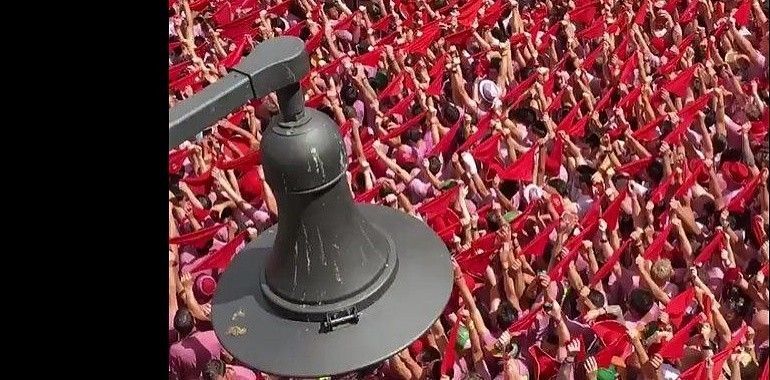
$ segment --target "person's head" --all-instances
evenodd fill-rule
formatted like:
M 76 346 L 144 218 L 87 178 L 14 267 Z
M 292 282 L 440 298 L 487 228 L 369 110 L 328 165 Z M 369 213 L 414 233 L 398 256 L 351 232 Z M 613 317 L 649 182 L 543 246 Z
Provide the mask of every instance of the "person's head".
M 428 159 L 428 169 L 432 174 L 436 175 L 440 172 L 442 168 L 442 164 L 440 159 L 436 156 L 430 156 Z
M 628 214 L 622 213 L 618 220 L 618 232 L 623 236 L 629 236 L 634 231 L 635 227 L 634 221 L 632 216 Z
M 410 145 L 412 145 L 418 143 L 422 138 L 422 133 L 419 127 L 415 128 L 411 128 L 404 132 L 403 137 L 404 135 L 404 142 Z
M 416 361 L 422 365 L 425 365 L 430 363 L 441 358 L 441 354 L 438 349 L 434 347 L 429 345 L 425 345 L 421 351 L 416 355 Z
M 183 192 L 178 188 L 178 185 L 174 184 L 173 184 L 169 186 L 169 190 L 173 195 L 173 199 L 172 197 L 171 201 L 174 206 L 180 206 L 182 201 L 185 197 Z
M 639 318 L 647 314 L 653 306 L 654 302 L 654 298 L 652 294 L 649 290 L 640 288 L 634 288 L 628 295 L 626 301 L 629 310 Z
M 659 126 L 661 137 L 661 138 L 665 137 L 674 129 L 674 125 L 671 120 L 665 119 L 659 124 Z
M 202 372 L 201 376 L 203 380 L 225 380 L 226 368 L 226 364 L 221 360 L 216 358 L 210 360 L 206 365 Z
M 479 98 L 489 106 L 499 99 L 500 95 L 500 90 L 498 86 L 493 81 L 485 79 L 479 83 Z
M 444 119 L 447 123 L 452 125 L 458 121 L 460 117 L 460 113 L 458 109 L 454 106 L 446 102 L 442 110 L 442 114 Z
M 306 24 L 305 26 L 301 27 L 300 32 L 299 30 L 299 35 L 298 37 L 303 40 L 305 40 L 309 39 L 312 33 L 310 29 Z
M 751 313 L 753 306 L 751 299 L 745 294 L 743 290 L 734 285 L 726 286 L 724 301 L 725 311 L 723 315 L 726 321 L 731 324 L 743 319 Z
M 334 1 L 328 1 L 323 4 L 323 10 L 328 17 L 332 19 L 337 19 L 339 16 L 339 12 L 335 5 Z
M 353 119 L 357 118 L 357 113 L 354 107 L 352 106 L 347 105 L 343 105 L 342 109 L 346 119 Z
M 377 71 L 373 77 L 369 79 L 369 83 L 372 88 L 376 91 L 383 89 L 387 86 L 388 82 L 388 78 L 386 73 L 382 71 Z
M 586 297 L 580 297 L 580 301 L 577 305 L 578 311 L 582 314 L 586 313 L 587 311 L 599 308 L 604 307 L 606 302 L 606 299 L 603 293 L 595 289 L 591 289 Z
M 209 198 L 205 196 L 201 195 L 197 195 L 196 197 L 197 199 L 201 204 L 203 208 L 207 210 L 211 208 L 211 202 Z
M 486 230 L 491 231 L 495 231 L 499 230 L 500 226 L 505 222 L 500 220 L 499 219 L 496 213 L 490 212 L 488 213 L 487 213 L 485 218 L 486 220 Z
M 564 197 L 568 195 L 568 188 L 567 183 L 563 180 L 559 178 L 552 178 L 547 181 L 548 186 L 549 186 L 555 190 L 560 196 Z
M 596 169 L 588 165 L 578 165 L 576 168 L 580 190 L 585 194 L 591 194 L 592 182 L 592 176 L 596 173 Z
M 348 106 L 352 106 L 358 98 L 358 92 L 356 88 L 350 83 L 345 83 L 341 88 L 340 93 L 340 97 L 343 103 Z
M 507 198 L 510 199 L 518 192 L 520 187 L 518 181 L 504 180 L 500 182 L 499 187 L 500 192 Z
M 193 330 L 195 323 L 194 318 L 189 310 L 185 308 L 179 308 L 175 314 L 173 322 L 174 328 L 181 337 L 185 337 L 189 335 Z
M 760 379 L 759 367 L 757 363 L 747 354 L 743 353 L 739 359 L 740 363 L 739 367 L 740 371 L 740 379 Z
M 548 327 L 543 340 L 542 339 L 541 346 L 545 351 L 554 350 L 558 347 L 559 339 L 557 330 L 556 325 L 552 322 Z
M 503 330 L 507 329 L 512 323 L 518 319 L 518 313 L 513 307 L 511 303 L 507 301 L 503 301 L 499 306 L 497 312 L 496 321 L 498 329 Z
M 662 180 L 664 173 L 664 167 L 663 163 L 659 160 L 653 160 L 650 164 L 647 169 L 647 173 L 651 181 L 656 184 Z
M 538 119 L 534 121 L 533 121 L 531 125 L 531 129 L 534 135 L 538 137 L 539 138 L 543 138 L 547 135 L 548 131 L 548 130 L 545 124 L 542 120 Z
M 605 368 L 600 368 L 597 370 L 597 374 L 596 379 L 599 380 L 615 380 L 617 377 L 617 371 L 616 371 L 614 366 L 610 365 L 612 366 Z
M 531 126 L 537 119 L 537 114 L 535 110 L 531 107 L 527 106 L 518 107 L 518 108 L 510 110 L 508 117 L 514 122 L 522 124 L 526 126 Z
M 729 147 L 731 148 L 726 148 L 722 153 L 721 160 L 724 164 L 724 162 L 729 162 L 734 161 L 738 162 L 742 160 L 742 154 L 741 149 Z
M 334 120 L 334 112 L 332 108 L 326 105 L 325 105 L 318 107 L 318 111 L 319 111 L 327 115 L 330 119 Z
M 670 260 L 664 258 L 658 260 L 653 264 L 651 269 L 650 274 L 654 282 L 659 286 L 664 286 L 670 279 L 673 273 L 673 269 Z
M 590 152 L 595 152 L 600 146 L 601 145 L 599 136 L 595 133 L 591 133 L 586 137 L 585 142 L 586 144 L 590 150 Z

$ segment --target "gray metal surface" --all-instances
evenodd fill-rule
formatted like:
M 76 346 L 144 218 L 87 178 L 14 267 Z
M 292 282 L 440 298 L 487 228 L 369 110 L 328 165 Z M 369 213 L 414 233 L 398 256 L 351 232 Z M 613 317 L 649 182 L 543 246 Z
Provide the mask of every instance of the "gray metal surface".
M 439 316 L 450 295 L 452 281 L 452 270 L 447 249 L 437 236 L 421 221 L 395 210 L 383 206 L 359 205 L 358 209 L 369 222 L 388 233 L 398 255 L 399 263 L 394 282 L 381 298 L 361 312 L 359 323 L 341 327 L 329 333 L 319 333 L 320 323 L 288 320 L 279 315 L 264 298 L 258 282 L 272 248 L 278 227 L 270 228 L 238 254 L 220 279 L 212 305 L 212 321 L 218 336 L 225 349 L 240 360 L 264 372 L 276 375 L 298 377 L 316 377 L 342 373 L 361 368 L 385 359 L 401 350 L 424 333 Z
M 279 37 L 266 40 L 256 45 L 251 53 L 247 56 L 226 76 L 205 88 L 198 93 L 174 106 L 169 112 L 169 149 L 173 149 L 184 141 L 193 137 L 202 130 L 211 126 L 236 108 L 255 98 L 260 98 L 273 91 L 289 86 L 299 89 L 296 84 L 309 72 L 310 64 L 302 40 L 295 37 Z M 303 105 L 295 106 L 296 99 L 289 108 L 295 111 Z M 286 114 L 289 121 L 294 118 L 294 114 Z
M 328 116 L 316 110 L 305 108 L 299 82 L 309 69 L 309 61 L 301 40 L 291 37 L 278 37 L 259 44 L 232 73 L 169 111 L 169 148 L 173 147 L 190 138 L 250 99 L 276 91 L 281 114 L 272 119 L 262 139 L 262 162 L 266 180 L 275 194 L 280 214 L 278 225 L 267 230 L 235 257 L 221 277 L 212 302 L 212 319 L 216 333 L 225 348 L 243 363 L 263 372 L 290 377 L 315 377 L 340 374 L 370 366 L 387 358 L 407 346 L 427 330 L 444 308 L 452 287 L 452 270 L 448 251 L 441 240 L 421 221 L 388 207 L 354 204 L 346 179 L 347 158 L 338 127 Z

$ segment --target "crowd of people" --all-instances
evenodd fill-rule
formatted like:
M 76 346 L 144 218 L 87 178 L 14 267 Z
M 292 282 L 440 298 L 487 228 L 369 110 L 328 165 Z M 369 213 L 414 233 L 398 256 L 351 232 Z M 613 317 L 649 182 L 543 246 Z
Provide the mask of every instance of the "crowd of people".
M 312 71 L 301 81 L 307 105 L 328 114 L 339 125 L 349 157 L 347 180 L 354 200 L 393 207 L 429 224 L 453 254 L 454 286 L 447 308 L 424 336 L 361 377 L 410 380 L 435 379 L 731 379 L 768 379 L 768 240 L 770 216 L 767 133 L 770 122 L 768 70 L 768 4 L 759 0 L 326 0 L 169 0 L 169 108 L 224 76 L 260 41 L 285 34 L 304 39 Z M 259 156 L 262 131 L 278 109 L 276 95 L 272 94 L 247 104 L 169 153 L 169 377 L 175 379 L 251 379 L 272 377 L 247 367 L 222 348 L 211 328 L 210 303 L 219 275 L 243 246 L 280 218 L 273 192 L 264 179 Z

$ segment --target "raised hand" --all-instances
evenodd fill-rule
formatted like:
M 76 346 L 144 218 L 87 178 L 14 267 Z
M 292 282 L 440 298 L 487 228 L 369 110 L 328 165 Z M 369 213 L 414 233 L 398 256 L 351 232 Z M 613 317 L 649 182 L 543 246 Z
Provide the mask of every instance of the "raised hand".
M 598 365 L 596 361 L 595 357 L 592 356 L 587 358 L 584 364 L 585 371 L 588 376 L 589 379 L 595 380 L 597 377 Z

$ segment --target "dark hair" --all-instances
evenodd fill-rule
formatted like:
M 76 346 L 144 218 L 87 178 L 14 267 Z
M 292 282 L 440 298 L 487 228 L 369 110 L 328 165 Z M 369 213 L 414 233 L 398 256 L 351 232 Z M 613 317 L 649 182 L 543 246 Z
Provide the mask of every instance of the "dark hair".
M 220 215 L 220 219 L 226 219 L 232 217 L 234 212 L 234 207 L 226 207 L 221 211 Z
M 447 102 L 442 110 L 443 118 L 448 122 L 453 124 L 457 122 L 458 121 L 460 117 L 460 113 L 458 109 L 454 106 L 448 103 Z
M 358 97 L 358 92 L 356 88 L 350 83 L 345 83 L 342 87 L 340 91 L 340 96 L 342 100 L 344 105 L 352 106 L 356 101 Z
M 476 372 L 472 370 L 471 369 L 463 378 L 463 380 L 483 380 L 483 378 Z
M 504 221 L 499 220 L 496 213 L 490 212 L 488 212 L 485 217 L 487 224 L 487 229 L 490 231 L 495 231 L 499 230 L 500 227 L 503 222 Z
M 507 301 L 502 301 L 498 307 L 496 319 L 499 330 L 504 330 L 508 328 L 512 323 L 518 319 L 518 313 L 513 307 L 511 303 Z
M 585 139 L 586 144 L 592 149 L 594 149 L 599 148 L 601 144 L 599 136 L 595 133 L 590 133 Z
M 722 153 L 727 147 L 727 136 L 724 135 L 720 133 L 716 133 L 711 138 L 711 144 L 714 148 L 714 153 Z
M 284 31 L 288 28 L 287 27 L 285 23 L 281 17 L 275 16 L 277 17 L 271 17 L 270 20 L 271 26 L 274 28 L 279 28 Z
M 546 136 L 548 132 L 547 128 L 545 124 L 542 120 L 538 119 L 531 124 L 531 129 L 534 134 L 540 138 L 542 138 Z
M 376 91 L 379 91 L 387 86 L 388 82 L 387 74 L 381 71 L 377 71 L 373 77 L 369 79 L 370 86 Z
M 190 311 L 186 308 L 179 308 L 176 313 L 173 321 L 174 329 L 179 333 L 182 338 L 188 335 L 192 332 L 194 325 L 194 319 Z
M 347 119 L 356 118 L 357 118 L 357 113 L 354 107 L 349 105 L 343 105 L 342 109 L 344 114 Z
M 578 165 L 576 169 L 580 183 L 584 184 L 591 187 L 592 183 L 591 177 L 596 173 L 595 169 L 588 165 Z
M 552 322 L 549 326 L 544 338 L 545 342 L 553 345 L 557 345 L 559 341 L 558 335 L 556 327 Z
M 493 37 L 499 40 L 505 40 L 508 38 L 507 37 L 504 31 L 500 28 L 496 26 L 491 29 L 491 33 Z M 510 13 L 510 9 L 505 8 L 509 11 L 507 12 Z M 508 17 L 504 15 L 500 16 L 506 17 Z M 498 59 L 496 57 L 492 59 Z
M 430 374 L 428 375 L 430 379 L 434 379 L 436 380 L 440 379 L 442 375 L 441 370 L 441 360 L 437 360 L 432 363 L 432 364 L 429 371 Z
M 634 288 L 629 294 L 627 300 L 629 308 L 640 316 L 647 314 L 652 307 L 654 303 L 654 299 L 652 293 L 648 290 L 640 288 Z
M 530 77 L 533 71 L 532 67 L 526 66 L 518 70 L 515 74 L 517 81 L 521 81 L 525 80 Z
M 576 57 L 570 56 L 568 56 L 565 61 L 564 69 L 570 74 L 574 72 L 577 68 L 576 63 L 575 64 Z
M 438 174 L 441 169 L 441 162 L 437 156 L 432 156 L 428 158 L 428 162 L 429 162 L 428 168 L 431 173 L 435 175 Z
M 647 169 L 647 173 L 652 181 L 654 183 L 658 183 L 662 180 L 664 173 L 664 167 L 663 163 L 658 160 L 653 160 L 650 164 Z
M 355 46 L 356 53 L 360 55 L 363 54 L 367 53 L 368 51 L 369 44 L 365 41 L 358 42 Z
M 721 157 L 721 161 L 723 162 L 730 161 L 740 161 L 742 157 L 742 154 L 740 149 L 732 148 L 726 148 L 722 153 Z
M 531 107 L 527 106 L 523 106 L 509 111 L 509 119 L 510 119 L 525 125 L 526 126 L 530 126 L 537 118 L 537 114 L 535 110 Z
M 748 226 L 749 228 L 751 218 L 750 217 L 750 213 L 748 209 L 741 213 L 730 212 L 727 218 L 732 230 L 744 230 L 748 231 Z
M 205 380 L 216 380 L 220 376 L 224 376 L 226 371 L 226 367 L 224 362 L 222 360 L 214 358 L 209 361 L 206 366 L 202 372 L 202 378 Z
M 174 196 L 176 203 L 180 200 L 184 199 L 184 193 L 179 189 L 177 184 L 173 184 L 171 185 L 170 185 L 169 189 L 172 193 Z
M 327 115 L 330 119 L 334 120 L 334 113 L 330 106 L 325 105 L 321 105 L 317 110 Z
M 409 143 L 417 143 L 422 137 L 422 133 L 420 129 L 421 128 L 409 128 L 404 134 L 404 140 Z
M 418 103 L 420 102 L 414 102 L 410 108 L 410 111 L 411 115 L 415 116 L 420 113 L 421 108 L 422 109 L 420 104 Z
M 743 290 L 733 285 L 732 285 L 725 288 L 726 307 L 736 313 L 740 318 L 744 318 L 749 315 L 753 307 L 752 300 L 745 294 Z
M 514 181 L 506 180 L 500 181 L 499 189 L 502 194 L 507 198 L 513 197 L 519 190 L 519 186 L 518 182 Z
M 619 218 L 618 223 L 618 230 L 621 236 L 629 236 L 635 229 L 633 220 L 632 216 L 625 213 L 622 213 Z
M 422 350 L 417 356 L 418 362 L 423 363 L 428 363 L 432 362 L 441 358 L 441 354 L 437 348 L 429 345 L 426 345 Z
M 306 40 L 310 37 L 311 33 L 311 32 L 308 26 L 303 26 L 300 30 L 299 35 L 298 37 L 304 40 Z
M 747 363 L 746 365 L 742 365 L 739 367 L 740 369 L 741 378 L 750 379 L 759 379 L 759 367 L 757 363 L 752 360 Z
M 599 308 L 604 306 L 606 301 L 606 299 L 603 293 L 592 288 L 587 296 L 588 299 L 594 306 L 595 307 Z
M 197 195 L 199 196 L 196 196 L 197 200 L 200 202 L 204 209 L 209 209 L 211 206 L 211 202 L 209 198 L 205 196 L 201 195 Z
M 553 188 L 562 196 L 567 196 L 568 194 L 568 190 L 567 183 L 563 180 L 559 178 L 552 178 L 547 181 L 548 185 Z
M 489 67 L 496 70 L 500 70 L 501 60 L 502 59 L 498 57 L 494 57 L 490 59 L 490 63 Z
M 667 136 L 673 129 L 673 124 L 670 120 L 666 119 L 661 122 L 659 126 L 661 133 L 661 138 Z
M 327 11 L 333 9 L 335 9 L 335 5 L 333 1 L 325 1 L 323 4 L 323 11 Z

